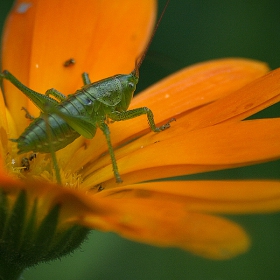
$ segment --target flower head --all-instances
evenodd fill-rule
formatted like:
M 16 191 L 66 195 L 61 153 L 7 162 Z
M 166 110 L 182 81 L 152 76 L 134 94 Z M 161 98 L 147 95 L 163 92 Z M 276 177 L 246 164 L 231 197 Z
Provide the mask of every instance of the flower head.
M 47 222 L 53 227 L 53 237 L 47 247 L 45 259 L 62 244 L 58 241 L 71 234 L 78 236 L 69 248 L 58 252 L 64 254 L 77 246 L 84 236 L 87 228 L 105 231 L 114 231 L 127 238 L 161 246 L 176 246 L 208 258 L 219 259 L 230 258 L 247 250 L 250 242 L 247 234 L 241 226 L 217 215 L 221 214 L 271 212 L 280 210 L 280 181 L 219 181 L 155 180 L 184 175 L 248 165 L 280 158 L 280 118 L 268 119 L 244 120 L 251 115 L 279 101 L 280 97 L 279 69 L 266 74 L 268 70 L 266 64 L 246 59 L 222 59 L 195 65 L 184 69 L 156 84 L 134 98 L 129 108 L 148 107 L 153 111 L 157 124 L 162 124 L 173 118 L 177 119 L 168 130 L 158 133 L 151 132 L 144 117 L 109 124 L 113 146 L 123 183 L 117 185 L 112 170 L 111 160 L 104 136 L 99 129 L 93 139 L 87 140 L 82 137 L 55 153 L 62 179 L 62 186 L 56 184 L 53 160 L 49 154 L 38 154 L 30 160 L 30 154 L 17 156 L 17 146 L 8 139 L 18 137 L 30 122 L 21 111 L 22 106 L 32 115 L 38 117 L 39 111 L 30 100 L 6 80 L 0 102 L 1 164 L 0 183 L 6 207 L 4 212 L 8 222 L 2 228 L 3 232 L 10 227 L 9 218 L 18 206 L 25 210 L 19 232 L 26 237 L 28 232 L 32 232 L 29 244 L 43 237 L 44 227 Z M 155 16 L 155 2 L 150 0 L 137 2 L 137 14 L 133 12 L 135 3 L 128 1 L 121 6 L 110 1 L 94 1 L 84 0 L 74 4 L 61 0 L 59 6 L 56 1 L 33 0 L 28 2 L 17 1 L 7 21 L 3 42 L 3 68 L 7 69 L 29 88 L 43 93 L 50 88 L 55 88 L 64 94 L 72 94 L 82 86 L 81 73 L 88 72 L 93 82 L 118 73 L 128 73 L 133 70 L 134 62 L 145 46 L 151 32 Z M 22 247 L 17 245 L 14 250 L 22 251 Z M 34 256 L 35 262 L 45 260 Z

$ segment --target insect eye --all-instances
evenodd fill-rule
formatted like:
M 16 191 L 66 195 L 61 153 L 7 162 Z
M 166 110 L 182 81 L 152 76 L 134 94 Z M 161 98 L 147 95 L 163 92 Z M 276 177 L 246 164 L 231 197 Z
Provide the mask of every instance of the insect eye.
M 134 88 L 135 85 L 133 84 L 135 83 L 129 82 L 128 85 L 130 88 Z

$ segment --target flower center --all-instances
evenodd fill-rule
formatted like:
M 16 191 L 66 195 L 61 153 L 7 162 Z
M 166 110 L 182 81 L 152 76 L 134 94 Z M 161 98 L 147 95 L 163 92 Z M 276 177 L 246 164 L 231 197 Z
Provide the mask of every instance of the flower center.
M 17 155 L 13 156 L 9 153 L 6 157 L 6 167 L 9 172 L 10 173 L 17 178 L 22 180 L 27 179 L 31 179 L 42 180 L 53 183 L 57 183 L 56 172 L 50 155 L 37 153 L 37 154 L 31 152 L 30 154 Z M 66 171 L 63 169 L 59 169 L 62 185 L 69 188 L 79 188 L 82 182 L 82 175 L 76 172 Z M 58 158 L 58 166 L 59 164 L 59 160 Z

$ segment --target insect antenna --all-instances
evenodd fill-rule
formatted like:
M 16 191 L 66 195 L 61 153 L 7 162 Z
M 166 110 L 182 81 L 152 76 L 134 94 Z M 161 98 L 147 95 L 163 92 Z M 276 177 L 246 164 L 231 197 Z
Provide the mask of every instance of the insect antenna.
M 131 74 L 135 75 L 138 79 L 139 77 L 139 71 L 140 67 L 142 64 L 145 58 L 149 48 L 155 35 L 161 21 L 165 12 L 170 1 L 171 0 L 168 0 L 166 3 L 160 16 L 153 31 L 152 35 L 146 47 L 141 55 L 136 59 L 135 63 L 135 67 Z

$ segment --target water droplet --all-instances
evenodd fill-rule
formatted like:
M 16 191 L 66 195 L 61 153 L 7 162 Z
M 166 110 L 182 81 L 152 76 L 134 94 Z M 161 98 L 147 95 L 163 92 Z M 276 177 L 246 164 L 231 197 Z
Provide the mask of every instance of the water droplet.
M 22 14 L 26 12 L 32 5 L 32 4 L 27 2 L 25 3 L 20 3 L 16 9 L 16 12 L 20 14 Z

